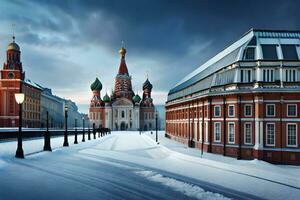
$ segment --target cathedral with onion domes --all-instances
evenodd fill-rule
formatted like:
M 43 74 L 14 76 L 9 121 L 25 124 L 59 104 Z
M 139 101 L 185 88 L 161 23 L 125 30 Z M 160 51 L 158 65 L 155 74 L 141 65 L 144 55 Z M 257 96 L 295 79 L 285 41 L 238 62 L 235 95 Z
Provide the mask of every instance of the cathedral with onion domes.
M 153 100 L 151 97 L 152 85 L 148 79 L 148 77 L 142 86 L 143 92 L 142 99 L 137 93 L 135 94 L 132 88 L 131 77 L 129 74 L 125 59 L 126 50 L 123 46 L 119 51 L 121 57 L 118 72 L 115 78 L 114 90 L 110 96 L 107 93 L 101 98 L 102 83 L 97 77 L 90 87 L 92 94 L 92 98 L 90 102 L 89 114 L 90 122 L 95 124 L 96 127 L 102 127 L 109 128 L 112 130 L 151 130 L 155 128 L 155 108 L 153 104 Z

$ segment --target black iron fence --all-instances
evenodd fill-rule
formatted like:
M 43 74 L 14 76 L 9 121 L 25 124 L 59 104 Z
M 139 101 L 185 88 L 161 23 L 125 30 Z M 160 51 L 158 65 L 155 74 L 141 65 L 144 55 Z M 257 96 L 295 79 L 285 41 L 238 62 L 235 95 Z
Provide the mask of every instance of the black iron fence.
M 31 129 L 23 128 L 22 131 L 23 132 L 22 136 L 23 138 L 27 138 L 44 137 L 47 131 L 46 129 L 39 129 L 41 128 L 35 129 Z M 0 129 L 0 141 L 15 139 L 18 137 L 18 129 Z M 103 136 L 110 133 L 110 129 L 106 128 L 94 128 L 96 129 L 85 128 L 84 131 L 89 134 L 94 134 L 94 135 L 98 133 L 99 136 Z M 51 137 L 62 136 L 64 135 L 65 131 L 66 130 L 60 129 L 49 129 L 49 134 L 50 132 Z M 78 128 L 77 130 L 75 129 L 68 129 L 68 135 L 75 135 L 75 133 L 80 134 L 84 133 L 83 132 L 83 128 Z

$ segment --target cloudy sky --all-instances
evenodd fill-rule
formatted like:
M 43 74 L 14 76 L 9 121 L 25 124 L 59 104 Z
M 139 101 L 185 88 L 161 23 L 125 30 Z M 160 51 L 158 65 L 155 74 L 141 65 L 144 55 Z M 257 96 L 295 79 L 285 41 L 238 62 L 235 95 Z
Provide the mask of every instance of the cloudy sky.
M 92 0 L 62 0 L 52 1 L 38 0 L 34 1 L 28 0 L 0 0 L 0 62 L 4 63 L 6 47 L 11 40 L 12 30 L 12 23 L 16 24 L 15 31 L 17 43 L 21 46 L 23 67 L 26 72 L 26 77 L 46 87 L 52 88 L 53 93 L 66 98 L 70 98 L 78 104 L 81 112 L 86 112 L 91 96 L 90 85 L 98 75 L 104 86 L 102 96 L 106 91 L 110 92 L 114 85 L 114 78 L 117 72 L 120 60 L 118 50 L 124 40 L 127 51 L 126 58 L 134 89 L 140 93 L 142 84 L 145 80 L 147 72 L 153 85 L 153 96 L 155 104 L 164 104 L 168 90 L 186 75 L 233 41 L 237 39 L 251 28 L 282 29 L 300 30 L 300 2 L 285 0 L 280 1 L 218 0 Z

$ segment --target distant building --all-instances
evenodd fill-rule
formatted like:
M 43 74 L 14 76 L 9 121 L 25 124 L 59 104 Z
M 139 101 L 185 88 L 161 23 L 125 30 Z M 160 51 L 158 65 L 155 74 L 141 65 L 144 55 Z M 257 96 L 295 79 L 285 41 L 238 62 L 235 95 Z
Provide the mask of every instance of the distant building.
M 21 92 L 20 88 L 22 84 L 22 91 L 25 95 L 25 99 L 22 108 L 23 127 L 37 128 L 46 126 L 46 113 L 48 110 L 49 116 L 49 127 L 62 128 L 64 125 L 64 108 L 65 102 L 69 107 L 69 122 L 68 127 L 74 127 L 74 118 L 82 119 L 82 114 L 78 113 L 78 109 L 75 103 L 68 100 L 63 99 L 52 94 L 51 89 L 41 87 L 40 85 L 26 78 L 22 67 L 20 46 L 15 41 L 15 37 L 13 37 L 13 41 L 7 46 L 6 60 L 1 71 L 0 88 L 0 127 L 17 127 L 19 124 L 19 107 L 15 100 L 14 94 Z M 78 120 L 78 126 L 82 125 L 82 121 Z
M 177 84 L 169 92 L 166 104 L 166 133 L 168 137 L 188 144 L 192 147 L 196 147 L 208 152 L 216 153 L 236 157 L 240 159 L 260 159 L 275 163 L 294 164 L 300 164 L 300 56 L 300 31 L 250 30 L 239 39 L 202 65 Z
M 115 85 L 114 90 L 109 98 L 108 94 L 104 94 L 103 101 L 100 93 L 102 89 L 102 85 L 98 78 L 92 83 L 91 88 L 93 95 L 90 104 L 89 112 L 89 116 L 91 123 L 95 123 L 96 127 L 100 126 L 109 128 L 113 130 L 151 130 L 155 128 L 155 123 L 154 114 L 155 108 L 153 104 L 153 99 L 151 98 L 152 86 L 148 78 L 143 85 L 143 94 L 142 98 L 132 90 L 131 77 L 129 74 L 127 66 L 125 60 L 126 49 L 122 47 L 119 52 L 121 56 L 121 59 L 119 68 L 118 73 L 115 79 Z
M 64 100 L 52 94 L 52 93 L 51 89 L 47 88 L 42 88 L 41 99 L 41 127 L 46 127 L 47 113 L 48 110 L 48 119 L 49 127 L 52 128 L 62 128 L 64 123 Z

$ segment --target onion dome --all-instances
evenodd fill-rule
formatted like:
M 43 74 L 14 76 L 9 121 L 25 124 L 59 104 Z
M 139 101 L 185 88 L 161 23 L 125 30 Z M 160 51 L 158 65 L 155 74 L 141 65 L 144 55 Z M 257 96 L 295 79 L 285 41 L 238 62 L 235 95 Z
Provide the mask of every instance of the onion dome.
M 110 98 L 107 94 L 107 92 L 103 98 L 103 101 L 106 103 L 108 103 L 112 100 Z
M 147 89 L 151 90 L 153 86 L 152 85 L 148 79 L 147 77 L 147 79 L 143 84 L 143 90 Z
M 102 84 L 97 77 L 96 80 L 92 83 L 90 87 L 92 91 L 96 90 L 97 91 L 101 91 L 102 89 Z
M 141 100 L 141 98 L 137 93 L 134 97 L 133 95 L 133 100 L 135 103 L 139 103 Z
M 18 44 L 16 43 L 15 42 L 15 37 L 13 37 L 13 42 L 8 45 L 7 50 L 11 50 L 20 51 L 20 48 Z

